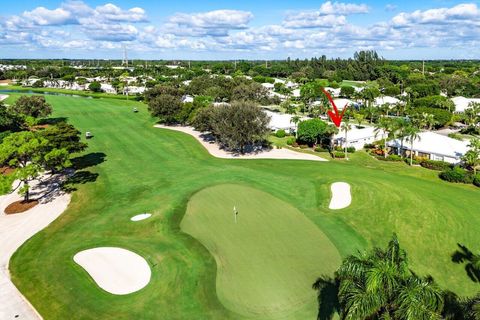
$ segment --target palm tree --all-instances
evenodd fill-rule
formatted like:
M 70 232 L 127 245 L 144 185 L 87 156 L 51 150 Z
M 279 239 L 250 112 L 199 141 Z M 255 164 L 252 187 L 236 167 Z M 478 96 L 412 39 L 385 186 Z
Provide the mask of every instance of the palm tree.
M 417 134 L 421 131 L 420 130 L 417 126 L 412 123 L 406 128 L 406 129 L 405 133 L 408 141 L 410 142 L 410 166 L 414 165 L 413 164 L 413 144 L 416 139 L 420 140 L 420 136 Z
M 357 319 L 403 319 L 407 320 L 424 319 L 439 319 L 443 306 L 443 293 L 434 282 L 431 277 L 419 277 L 409 269 L 406 252 L 401 247 L 395 234 L 386 249 L 374 248 L 372 252 L 366 252 L 356 256 L 348 256 L 337 271 L 336 276 L 339 286 L 338 294 L 340 307 L 340 318 L 352 320 Z
M 376 135 L 381 132 L 385 133 L 384 134 L 384 156 L 386 159 L 387 155 L 387 139 L 389 132 L 391 132 L 392 127 L 392 123 L 390 119 L 385 117 L 382 117 L 375 125 L 375 130 L 374 128 L 375 135 Z
M 348 117 L 346 118 L 345 118 L 342 124 L 342 129 L 345 133 L 345 147 L 344 145 L 345 153 L 345 159 L 348 160 L 348 149 L 347 151 L 348 145 L 348 131 L 352 128 L 350 123 L 350 119 Z
M 295 124 L 295 138 L 297 138 L 298 124 L 299 123 L 301 119 L 300 116 L 297 115 L 293 116 L 290 120 L 290 122 Z
M 398 155 L 402 156 L 403 157 L 402 151 L 403 151 L 404 140 L 406 136 L 407 136 L 406 131 L 410 124 L 410 121 L 404 118 L 397 118 L 393 124 L 392 127 L 394 129 L 395 135 L 399 137 L 401 142 L 401 145 L 399 150 L 398 151 Z

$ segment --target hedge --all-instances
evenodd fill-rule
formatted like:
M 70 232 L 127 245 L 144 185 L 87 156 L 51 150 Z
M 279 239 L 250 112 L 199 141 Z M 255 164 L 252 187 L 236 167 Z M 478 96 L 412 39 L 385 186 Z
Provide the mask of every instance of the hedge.
M 420 162 L 420 165 L 423 167 L 433 170 L 443 171 L 448 169 L 452 167 L 452 165 L 448 163 L 443 161 L 428 160 L 424 160 Z
M 340 152 L 338 151 L 333 153 L 335 159 L 336 158 L 345 158 L 345 154 L 344 152 Z
M 284 138 L 286 135 L 286 134 L 285 130 L 281 129 L 279 130 L 277 130 L 275 134 L 276 137 L 280 138 Z
M 460 167 L 456 166 L 457 167 L 450 168 L 443 171 L 439 174 L 439 177 L 443 180 L 456 183 L 464 183 L 469 184 L 473 182 L 474 180 L 473 175 Z
M 474 178 L 473 183 L 475 186 L 480 187 L 480 173 L 477 173 Z

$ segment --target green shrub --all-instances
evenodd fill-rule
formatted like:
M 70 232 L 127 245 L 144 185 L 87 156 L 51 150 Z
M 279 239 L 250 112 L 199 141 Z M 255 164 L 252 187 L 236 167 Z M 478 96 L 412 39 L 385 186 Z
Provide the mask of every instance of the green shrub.
M 480 173 L 477 173 L 474 178 L 473 180 L 473 184 L 478 187 L 480 187 Z
M 450 168 L 443 171 L 439 174 L 439 177 L 443 180 L 456 183 L 472 183 L 474 179 L 472 174 L 465 170 L 460 167 L 456 166 L 457 167 Z
M 365 144 L 364 147 L 366 149 L 371 149 L 375 148 L 375 144 L 371 143 L 367 143 L 369 144 Z
M 321 147 L 317 147 L 313 150 L 316 152 L 329 152 L 329 150 L 325 148 Z
M 421 166 L 432 170 L 444 171 L 445 170 L 452 167 L 452 165 L 446 162 L 442 161 L 426 160 L 424 160 L 420 162 L 420 164 Z
M 345 158 L 345 154 L 344 152 L 340 152 L 338 151 L 333 153 L 335 159 L 336 158 Z
M 285 130 L 281 129 L 279 130 L 277 130 L 275 134 L 276 137 L 280 138 L 284 138 L 286 135 L 286 134 Z
M 386 157 L 372 153 L 372 155 L 376 156 L 378 160 L 394 162 L 399 162 L 403 160 L 402 157 L 401 157 L 397 155 L 389 155 Z
M 291 138 L 288 138 L 286 142 L 288 146 L 289 145 L 292 145 L 296 143 L 296 139 L 293 137 L 289 137 Z
M 347 152 L 350 153 L 354 153 L 356 151 L 355 147 L 351 146 L 352 147 L 347 147 Z

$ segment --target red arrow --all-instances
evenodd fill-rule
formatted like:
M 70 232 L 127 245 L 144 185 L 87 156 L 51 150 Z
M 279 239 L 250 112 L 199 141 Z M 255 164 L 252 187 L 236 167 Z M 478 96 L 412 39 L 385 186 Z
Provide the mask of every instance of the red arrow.
M 339 113 L 338 109 L 329 93 L 323 88 L 322 89 L 322 90 L 325 94 L 332 105 L 334 110 L 334 112 L 333 112 L 330 110 L 328 110 L 328 114 L 331 119 L 336 126 L 339 127 L 340 127 L 341 122 L 345 112 L 346 111 L 348 107 L 348 103 L 346 104 L 341 113 Z

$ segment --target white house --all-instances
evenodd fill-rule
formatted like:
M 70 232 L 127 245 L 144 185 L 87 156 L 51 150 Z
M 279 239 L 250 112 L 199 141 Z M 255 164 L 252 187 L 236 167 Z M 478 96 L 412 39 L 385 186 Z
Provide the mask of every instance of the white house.
M 386 104 L 390 104 L 393 105 L 398 103 L 402 103 L 402 101 L 395 97 L 389 96 L 381 96 L 379 97 L 378 97 L 374 100 L 373 105 L 378 107 Z
M 480 103 L 480 98 L 467 98 L 460 96 L 450 99 L 453 101 L 453 102 L 455 106 L 455 112 L 459 113 L 463 112 L 467 109 L 469 108 L 469 104 L 472 102 L 476 103 Z
M 449 163 L 456 164 L 460 162 L 462 156 L 469 150 L 468 146 L 469 142 L 453 139 L 449 137 L 432 132 L 427 131 L 419 133 L 419 139 L 414 140 L 412 149 L 415 156 L 438 161 L 444 161 Z M 401 147 L 401 139 L 396 139 L 388 142 L 388 146 L 398 151 Z M 405 139 L 404 138 L 402 154 L 410 155 L 411 146 L 410 142 Z
M 293 115 L 274 112 L 266 110 L 263 111 L 270 117 L 270 120 L 269 127 L 272 131 L 283 130 L 292 132 L 295 131 L 296 125 L 291 121 L 294 116 Z M 306 117 L 301 117 L 300 121 L 308 120 L 310 118 Z
M 365 144 L 366 145 L 385 138 L 387 133 L 383 131 L 375 132 L 375 128 L 370 126 L 364 126 L 360 128 L 354 125 L 351 125 L 351 129 L 347 131 L 347 147 L 354 147 L 358 150 L 364 148 Z M 345 147 L 345 132 L 340 129 L 339 133 L 335 134 L 333 138 L 334 144 L 343 148 Z
M 266 89 L 274 89 L 274 84 L 272 83 L 262 83 L 261 85 Z
M 350 107 L 358 105 L 357 104 L 357 103 L 349 99 L 342 98 L 333 99 L 333 100 L 338 110 L 343 110 L 345 107 L 346 106 Z
M 300 97 L 301 95 L 301 90 L 299 89 L 294 89 L 292 92 L 292 96 L 295 97 Z
M 341 90 L 342 89 L 338 88 L 325 87 L 324 89 L 330 93 L 332 97 L 336 97 L 340 96 L 340 92 Z
M 101 88 L 103 92 L 107 93 L 116 94 L 116 90 L 111 84 L 105 83 L 101 83 Z
M 193 103 L 194 99 L 194 97 L 190 95 L 184 95 L 182 98 L 182 102 L 185 103 Z

